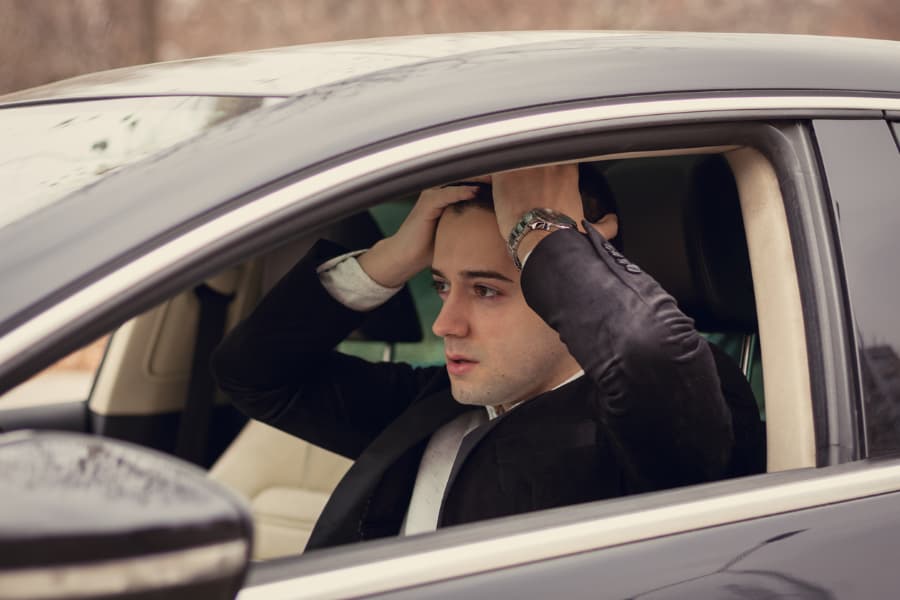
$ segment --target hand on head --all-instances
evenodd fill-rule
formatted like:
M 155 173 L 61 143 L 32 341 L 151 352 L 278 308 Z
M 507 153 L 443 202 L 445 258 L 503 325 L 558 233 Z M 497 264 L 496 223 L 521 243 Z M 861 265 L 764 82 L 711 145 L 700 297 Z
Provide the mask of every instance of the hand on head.
M 423 191 L 415 205 L 401 226 L 395 234 L 379 242 L 359 259 L 362 267 L 376 282 L 389 287 L 399 286 L 431 263 L 436 228 L 445 208 L 453 204 L 475 199 L 479 190 L 479 186 L 465 185 L 467 181 L 492 184 L 493 203 L 499 234 L 505 242 L 513 228 L 526 212 L 536 208 L 549 208 L 571 217 L 581 230 L 584 214 L 578 180 L 578 166 L 573 163 L 506 171 L 484 176 L 473 177 L 459 183 Z M 593 225 L 607 239 L 616 235 L 616 215 L 608 215 Z M 543 237 L 544 233 L 530 236 L 528 250 Z
M 538 208 L 548 208 L 567 215 L 580 225 L 584 216 L 578 184 L 578 169 L 576 163 L 505 171 L 494 174 L 491 178 L 493 188 L 494 206 L 500 233 L 504 240 L 508 237 L 513 228 L 526 212 Z
M 431 264 L 436 226 L 445 208 L 450 204 L 473 199 L 478 191 L 478 186 L 450 186 L 448 187 L 425 189 L 396 233 L 378 242 L 358 259 L 361 267 L 374 280 L 380 284 L 389 287 L 400 286 L 417 273 Z

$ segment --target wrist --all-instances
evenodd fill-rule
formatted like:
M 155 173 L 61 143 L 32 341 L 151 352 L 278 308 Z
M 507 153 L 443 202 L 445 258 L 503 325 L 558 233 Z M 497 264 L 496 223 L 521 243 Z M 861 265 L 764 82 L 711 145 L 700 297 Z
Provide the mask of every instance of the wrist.
M 543 237 L 559 229 L 578 229 L 577 222 L 564 213 L 548 208 L 537 208 L 526 212 L 510 232 L 507 241 L 507 248 L 517 269 L 521 269 L 523 257 L 527 251 L 532 250 Z
M 541 241 L 550 235 L 554 231 L 545 231 L 537 230 L 528 234 L 519 245 L 517 252 L 518 257 L 521 263 L 524 265 L 527 258 L 534 249 L 538 246 Z
M 410 260 L 409 256 L 398 251 L 401 245 L 392 237 L 388 237 L 377 242 L 367 251 L 357 257 L 358 262 L 363 271 L 374 281 L 380 285 L 389 288 L 400 287 L 427 265 L 427 261 L 423 264 L 418 264 L 423 261 Z

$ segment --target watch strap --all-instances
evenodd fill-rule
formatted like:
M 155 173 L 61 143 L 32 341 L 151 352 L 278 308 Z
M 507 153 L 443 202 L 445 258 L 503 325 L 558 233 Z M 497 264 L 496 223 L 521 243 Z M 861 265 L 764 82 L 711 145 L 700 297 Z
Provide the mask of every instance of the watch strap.
M 563 213 L 547 208 L 538 208 L 526 212 L 520 220 L 513 228 L 507 240 L 507 247 L 511 257 L 517 269 L 522 270 L 522 264 L 518 256 L 518 249 L 526 235 L 534 230 L 549 231 L 577 228 L 575 221 Z

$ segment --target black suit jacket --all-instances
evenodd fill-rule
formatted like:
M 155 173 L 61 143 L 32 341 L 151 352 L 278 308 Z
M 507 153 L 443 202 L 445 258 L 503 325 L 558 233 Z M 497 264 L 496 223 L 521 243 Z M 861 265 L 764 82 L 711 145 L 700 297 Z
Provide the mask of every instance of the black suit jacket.
M 746 382 L 726 358 L 718 357 L 654 279 L 617 257 L 614 248 L 590 227 L 588 234 L 562 230 L 545 238 L 530 255 L 521 282 L 526 301 L 555 330 L 584 369 L 585 377 L 529 400 L 467 436 L 452 472 L 440 513 L 440 526 L 701 482 L 764 469 L 764 442 L 755 403 Z M 253 312 L 228 335 L 212 359 L 217 381 L 246 414 L 355 461 L 332 495 L 311 536 L 307 549 L 398 534 L 407 508 L 422 455 L 431 433 L 469 408 L 450 397 L 448 377 L 444 368 L 414 368 L 404 364 L 370 363 L 333 350 L 365 317 L 333 300 L 320 284 L 315 267 L 344 250 L 322 241 L 280 281 Z M 736 449 L 732 413 L 747 419 L 741 426 L 742 446 Z

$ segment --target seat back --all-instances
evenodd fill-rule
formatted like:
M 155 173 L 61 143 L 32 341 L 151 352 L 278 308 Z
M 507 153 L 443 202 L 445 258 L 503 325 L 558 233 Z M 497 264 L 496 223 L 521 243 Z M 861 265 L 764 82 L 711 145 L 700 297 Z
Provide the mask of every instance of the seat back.
M 259 560 L 300 553 L 305 546 L 314 525 L 332 491 L 351 464 L 349 460 L 252 419 L 210 470 L 209 476 L 241 494 L 250 504 L 255 526 L 253 558 Z
M 617 203 L 623 252 L 656 279 L 675 298 L 683 312 L 694 319 L 696 328 L 706 334 L 710 342 L 721 382 L 731 409 L 736 443 L 727 476 L 736 476 L 764 472 L 766 463 L 764 427 L 759 417 L 764 414 L 763 392 L 759 375 L 761 361 L 757 342 L 757 319 L 751 270 L 737 186 L 728 162 L 718 154 L 645 158 L 618 162 L 606 166 L 604 174 Z M 755 391 L 747 381 L 758 383 Z M 629 227 L 629 223 L 639 223 L 641 227 Z
M 352 463 L 347 459 L 256 421 L 250 421 L 211 468 L 209 476 L 243 495 L 250 503 L 255 523 L 254 560 L 267 559 L 302 553 L 314 525 L 330 494 Z M 307 252 L 316 239 L 324 236 L 349 248 L 368 248 L 383 235 L 369 213 L 359 213 L 329 228 L 285 245 L 262 258 L 261 297 Z M 404 290 L 374 313 L 359 330 L 353 334 L 354 339 L 384 342 L 390 345 L 399 342 L 415 342 L 423 337 L 409 290 Z
M 603 170 L 617 203 L 624 253 L 658 281 L 678 302 L 680 308 L 693 319 L 698 330 L 707 332 L 756 333 L 756 313 L 750 264 L 736 183 L 726 160 L 718 155 L 693 155 L 634 159 L 614 162 Z M 628 227 L 637 221 L 641 227 Z

